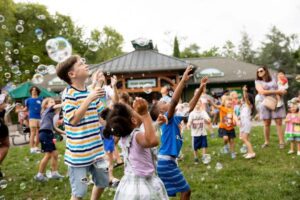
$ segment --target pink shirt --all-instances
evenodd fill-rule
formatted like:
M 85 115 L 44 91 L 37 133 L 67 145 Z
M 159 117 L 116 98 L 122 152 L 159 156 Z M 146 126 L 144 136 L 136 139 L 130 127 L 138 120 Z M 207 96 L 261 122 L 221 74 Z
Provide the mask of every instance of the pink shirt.
M 150 149 L 151 148 L 144 148 L 139 145 L 136 140 L 136 135 L 139 134 L 145 134 L 143 133 L 144 132 L 136 131 L 133 136 L 130 147 L 129 148 L 129 157 L 130 167 L 128 163 L 127 162 L 125 169 L 125 174 L 129 173 L 129 174 L 133 173 L 136 175 L 141 176 L 143 177 L 152 176 L 155 170 Z M 126 139 L 130 136 L 123 138 L 122 139 L 122 148 L 127 148 L 126 147 Z M 126 158 L 125 161 L 126 163 Z M 125 153 L 125 149 L 124 150 Z

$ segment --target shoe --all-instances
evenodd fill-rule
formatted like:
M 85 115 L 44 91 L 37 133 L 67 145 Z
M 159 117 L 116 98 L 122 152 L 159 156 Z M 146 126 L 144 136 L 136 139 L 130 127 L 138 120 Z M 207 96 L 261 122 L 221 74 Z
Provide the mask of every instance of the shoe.
M 288 153 L 289 154 L 293 154 L 295 152 L 293 150 L 289 150 Z
M 300 151 L 297 151 L 297 156 L 300 156 Z
M 224 154 L 228 154 L 229 152 L 229 146 L 228 145 L 224 145 Z
M 247 159 L 251 159 L 255 158 L 256 154 L 254 153 L 250 154 L 249 152 L 248 155 L 244 158 Z
M 116 163 L 114 164 L 114 168 L 118 167 L 124 164 L 124 162 L 120 162 L 122 163 Z
M 116 188 L 117 188 L 120 182 L 120 180 L 116 178 L 112 178 L 114 179 L 110 182 L 111 187 Z
M 244 158 L 247 157 L 248 153 L 247 153 L 243 155 Z
M 269 147 L 269 144 L 265 143 L 260 147 L 263 148 Z
M 36 175 L 34 177 L 35 180 L 40 182 L 44 182 L 48 181 L 48 178 L 43 175 L 40 176 Z
M 57 173 L 53 173 L 50 178 L 51 179 L 60 179 L 64 178 L 64 176 L 59 174 L 58 171 Z
M 194 164 L 199 164 L 199 159 L 198 158 L 194 158 Z
M 231 158 L 234 159 L 236 158 L 236 153 L 234 152 L 231 153 Z
M 280 100 L 277 102 L 277 106 L 275 107 L 279 108 L 283 106 L 283 101 Z
M 283 144 L 279 144 L 279 149 L 284 149 L 285 145 Z

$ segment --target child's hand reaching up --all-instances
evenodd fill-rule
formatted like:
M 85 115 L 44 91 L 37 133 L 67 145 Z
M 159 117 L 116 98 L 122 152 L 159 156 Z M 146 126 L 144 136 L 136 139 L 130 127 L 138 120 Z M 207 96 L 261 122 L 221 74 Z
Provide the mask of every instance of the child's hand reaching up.
M 148 112 L 148 104 L 146 100 L 142 98 L 137 97 L 133 103 L 133 108 L 138 114 L 142 116 L 143 115 L 147 114 Z
M 186 83 L 189 79 L 189 78 L 193 76 L 194 75 L 189 73 L 193 70 L 193 66 L 191 65 L 189 65 L 186 69 L 182 77 L 182 81 L 183 79 Z
M 157 123 L 157 124 L 161 125 L 165 123 L 168 124 L 168 120 L 166 116 L 161 114 L 160 113 L 156 121 Z

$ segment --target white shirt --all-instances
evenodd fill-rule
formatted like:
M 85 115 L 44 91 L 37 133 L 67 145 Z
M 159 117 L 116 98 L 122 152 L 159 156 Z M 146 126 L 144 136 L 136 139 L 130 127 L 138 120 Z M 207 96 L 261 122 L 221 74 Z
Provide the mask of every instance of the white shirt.
M 189 116 L 188 123 L 190 125 L 191 129 L 191 135 L 194 136 L 206 136 L 207 134 L 205 127 L 205 120 L 210 120 L 210 118 L 206 111 L 195 111 L 195 110 L 191 112 Z

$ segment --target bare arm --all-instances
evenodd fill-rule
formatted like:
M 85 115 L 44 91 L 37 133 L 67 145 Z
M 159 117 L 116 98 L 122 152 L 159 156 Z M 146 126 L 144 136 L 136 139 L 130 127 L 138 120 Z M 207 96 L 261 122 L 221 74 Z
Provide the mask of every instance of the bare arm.
M 153 147 L 158 146 L 159 142 L 155 132 L 155 129 L 152 123 L 152 119 L 150 115 L 147 110 L 148 109 L 148 105 L 146 101 L 145 100 L 141 98 L 138 98 L 134 101 L 133 106 L 134 110 L 139 114 L 142 120 L 144 127 L 145 131 L 144 134 L 137 134 L 136 137 L 136 142 L 144 148 L 149 148 Z
M 114 95 L 112 101 L 113 99 L 113 103 L 115 103 L 119 102 L 119 96 L 118 91 L 116 86 L 117 82 L 117 77 L 114 75 L 115 76 L 111 77 L 111 84 L 113 88 L 114 92 Z
M 192 75 L 193 74 L 189 74 L 192 70 L 193 69 L 191 65 L 187 67 L 183 75 L 183 76 L 175 90 L 171 100 L 170 106 L 168 110 L 168 119 L 172 118 L 174 114 L 175 110 L 176 107 L 180 99 L 180 97 L 181 95 L 186 82 L 187 82 Z
M 246 85 L 244 85 L 243 88 L 243 96 L 245 101 L 248 106 L 252 106 L 250 100 L 249 101 L 247 90 L 248 90 Z
M 190 109 L 189 111 L 191 112 L 193 110 L 197 103 L 203 91 L 206 86 L 208 79 L 208 77 L 203 77 L 200 82 L 200 84 L 199 88 L 196 93 L 190 101 L 189 104 Z
M 286 90 L 264 90 L 262 86 L 260 84 L 256 84 L 256 85 L 255 87 L 259 94 L 264 95 L 282 95 L 286 94 Z

